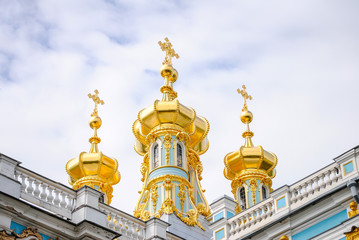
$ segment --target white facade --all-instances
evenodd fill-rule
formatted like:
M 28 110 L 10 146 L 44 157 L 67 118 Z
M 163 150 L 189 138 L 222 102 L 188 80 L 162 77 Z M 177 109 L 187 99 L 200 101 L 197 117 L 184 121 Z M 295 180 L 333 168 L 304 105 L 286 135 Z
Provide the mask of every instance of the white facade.
M 358 200 L 359 160 L 358 152 L 359 146 L 334 159 L 333 163 L 290 186 L 286 185 L 272 192 L 269 198 L 234 216 L 235 203 L 230 197 L 224 196 L 215 201 L 211 205 L 212 216 L 207 219 L 201 218 L 201 223 L 206 232 L 197 227 L 191 227 L 185 224 L 173 214 L 165 215 L 161 219 L 153 218 L 145 222 L 101 202 L 102 193 L 88 187 L 84 187 L 76 191 L 52 180 L 21 167 L 21 163 L 0 153 L 0 231 L 4 230 L 8 235 L 15 226 L 19 234 L 21 227 L 37 228 L 38 233 L 43 234 L 43 239 L 173 239 L 269 239 L 278 240 L 284 235 L 293 240 L 315 239 L 319 240 L 331 240 L 346 239 L 343 232 L 350 232 L 353 226 L 359 226 L 359 219 L 358 215 L 348 218 L 349 204 L 354 199 Z

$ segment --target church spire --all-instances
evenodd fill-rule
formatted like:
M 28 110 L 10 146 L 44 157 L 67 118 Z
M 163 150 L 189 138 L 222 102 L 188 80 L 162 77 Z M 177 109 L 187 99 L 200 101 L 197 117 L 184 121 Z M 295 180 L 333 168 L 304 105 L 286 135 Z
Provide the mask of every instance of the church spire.
M 252 206 L 268 197 L 270 190 L 271 192 L 272 181 L 271 179 L 275 177 L 275 167 L 277 163 L 277 159 L 276 155 L 263 149 L 261 146 L 254 146 L 252 142 L 253 132 L 250 130 L 249 125 L 253 119 L 253 114 L 248 109 L 247 100 L 252 100 L 252 97 L 247 93 L 245 85 L 243 85 L 241 90 L 237 88 L 237 92 L 243 96 L 244 104 L 240 117 L 242 122 L 246 125 L 246 128 L 242 135 L 245 140 L 244 144 L 239 150 L 227 154 L 224 159 L 225 168 L 224 169 L 224 175 L 227 179 L 231 180 L 232 192 L 237 203 L 236 210 L 237 213 L 244 209 Z
M 160 88 L 163 95 L 162 100 L 156 100 L 153 105 L 141 110 L 133 126 L 133 132 L 136 138 L 135 151 L 144 157 L 141 167 L 143 186 L 139 200 L 134 211 L 134 215 L 144 220 L 154 217 L 160 218 L 175 214 L 188 225 L 203 228 L 198 220 L 200 214 L 206 216 L 210 214 L 209 206 L 203 192 L 200 181 L 203 168 L 199 156 L 208 150 L 207 136 L 209 129 L 209 125 L 206 119 L 197 115 L 193 109 L 180 104 L 177 98 L 177 94 L 173 89 L 173 84 L 177 79 L 178 74 L 172 65 L 172 57 L 179 58 L 178 54 L 174 50 L 170 41 L 166 37 L 164 42 L 159 42 L 160 47 L 166 54 L 160 72 L 165 84 Z
M 66 170 L 69 176 L 69 182 L 75 190 L 85 185 L 89 186 L 105 194 L 105 201 L 108 205 L 111 203 L 113 188 L 111 187 L 120 181 L 120 174 L 118 171 L 118 163 L 116 159 L 108 157 L 98 150 L 98 144 L 102 141 L 97 135 L 97 130 L 102 126 L 102 121 L 98 114 L 98 104 L 103 105 L 104 101 L 99 98 L 98 94 L 100 93 L 96 89 L 93 94 L 88 94 L 88 97 L 94 100 L 95 106 L 89 122 L 90 127 L 94 130 L 93 136 L 89 140 L 91 147 L 89 152 L 82 152 L 79 156 L 68 161 L 66 165 Z

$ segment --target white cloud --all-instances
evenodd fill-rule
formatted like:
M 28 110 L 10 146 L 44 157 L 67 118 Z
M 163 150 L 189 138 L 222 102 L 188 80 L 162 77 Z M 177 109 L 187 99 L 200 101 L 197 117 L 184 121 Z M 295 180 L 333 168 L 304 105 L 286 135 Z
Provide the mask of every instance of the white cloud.
M 292 183 L 330 163 L 332 158 L 357 145 L 358 126 L 356 104 L 359 100 L 356 90 L 358 86 L 359 40 L 357 1 L 301 1 L 296 2 L 280 1 L 271 2 L 259 1 L 197 2 L 167 1 L 144 2 L 139 1 L 92 1 L 14 1 L 0 4 L 0 104 L 2 111 L 0 129 L 0 152 L 23 162 L 23 166 L 62 183 L 68 182 L 64 164 L 71 158 L 91 147 L 87 141 L 92 133 L 87 122 L 93 107 L 86 94 L 98 88 L 106 104 L 99 109 L 104 124 L 99 131 L 102 141 L 99 147 L 106 154 L 118 159 L 122 180 L 115 188 L 113 205 L 130 213 L 134 208 L 141 186 L 139 169 L 142 158 L 133 151 L 134 138 L 131 128 L 138 111 L 162 97 L 159 90 L 163 81 L 158 72 L 164 56 L 156 43 L 168 35 L 181 58 L 173 63 L 180 75 L 175 87 L 181 103 L 195 108 L 197 113 L 207 118 L 211 123 L 209 151 L 201 157 L 204 167 L 202 183 L 209 201 L 223 194 L 230 195 L 230 182 L 223 178 L 223 158 L 227 153 L 238 149 L 244 143 L 241 134 L 244 128 L 239 118 L 242 102 L 235 90 L 244 83 L 254 99 L 248 104 L 255 117 L 250 128 L 256 133 L 252 141 L 277 154 L 279 161 L 274 187 Z

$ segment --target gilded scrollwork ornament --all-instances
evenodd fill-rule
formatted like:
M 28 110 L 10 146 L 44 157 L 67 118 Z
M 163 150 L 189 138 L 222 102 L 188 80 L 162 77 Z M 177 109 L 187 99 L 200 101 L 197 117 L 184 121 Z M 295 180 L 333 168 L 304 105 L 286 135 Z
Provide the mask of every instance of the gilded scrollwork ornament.
M 183 212 L 185 199 L 185 186 L 182 182 L 179 186 L 179 189 L 178 196 L 180 200 L 181 211 Z
M 163 138 L 163 142 L 166 153 L 166 164 L 169 165 L 170 161 L 170 151 L 172 143 L 172 137 L 168 132 Z
M 158 198 L 159 196 L 157 190 L 158 186 L 156 184 L 152 186 L 151 189 L 151 198 L 153 206 L 153 209 L 156 210 Z

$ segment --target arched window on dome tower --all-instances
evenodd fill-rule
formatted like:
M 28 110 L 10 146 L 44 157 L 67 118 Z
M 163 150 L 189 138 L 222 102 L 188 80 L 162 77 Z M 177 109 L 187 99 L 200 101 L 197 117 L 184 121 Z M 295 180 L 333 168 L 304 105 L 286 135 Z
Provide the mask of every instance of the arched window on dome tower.
M 159 165 L 159 147 L 157 143 L 156 143 L 153 149 L 153 169 L 157 168 Z
M 263 184 L 262 187 L 262 200 L 266 199 L 268 195 L 267 193 L 267 189 Z
M 182 155 L 183 156 L 182 152 L 182 148 L 181 144 L 177 143 L 177 166 L 182 168 L 183 166 L 183 159 Z
M 239 191 L 239 205 L 240 205 L 242 210 L 246 209 L 246 200 L 245 191 L 244 187 L 241 187 Z

